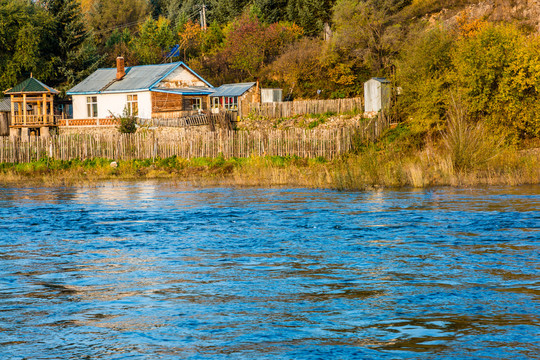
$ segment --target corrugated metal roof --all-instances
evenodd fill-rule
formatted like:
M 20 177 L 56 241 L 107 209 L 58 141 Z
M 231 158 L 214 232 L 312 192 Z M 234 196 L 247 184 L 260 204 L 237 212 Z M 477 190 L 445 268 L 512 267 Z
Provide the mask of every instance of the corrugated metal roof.
M 0 100 L 0 112 L 10 112 L 11 110 L 11 99 L 6 97 Z
M 254 82 L 250 82 L 248 83 L 226 84 L 219 87 L 211 96 L 214 97 L 219 97 L 223 96 L 228 97 L 235 97 L 240 96 L 257 84 Z
M 11 112 L 11 99 L 8 97 L 6 97 L 0 100 L 0 112 Z M 27 105 L 27 110 L 29 110 L 29 112 L 32 108 L 31 105 Z
M 28 78 L 5 92 L 6 94 L 27 93 L 52 93 L 56 94 L 60 92 L 44 84 L 38 80 L 34 78 Z
M 121 81 L 115 81 L 116 77 L 117 69 L 115 68 L 98 69 L 80 83 L 75 86 L 66 93 L 69 95 L 80 93 L 93 93 L 122 92 L 142 90 L 147 90 L 153 85 L 172 71 L 179 66 L 179 63 L 171 63 L 167 64 L 127 67 L 125 69 L 126 74 Z
M 125 69 L 126 74 L 122 80 L 116 81 L 116 76 L 117 68 L 98 69 L 83 81 L 72 88 L 66 93 L 70 95 L 96 93 L 108 93 L 121 92 L 142 91 L 149 90 L 173 71 L 180 66 L 183 66 L 191 72 L 202 81 L 212 87 L 209 83 L 188 67 L 182 62 L 173 63 L 127 67 Z
M 372 80 L 375 80 L 382 83 L 390 83 L 390 81 L 385 78 L 375 77 L 373 77 Z

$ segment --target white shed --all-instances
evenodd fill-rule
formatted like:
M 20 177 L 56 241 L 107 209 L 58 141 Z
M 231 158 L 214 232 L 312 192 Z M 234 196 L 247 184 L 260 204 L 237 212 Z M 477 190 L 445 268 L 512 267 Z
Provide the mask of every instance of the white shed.
M 281 89 L 262 88 L 264 89 L 261 89 L 261 103 L 265 103 L 280 102 L 282 101 L 282 89 Z
M 365 113 L 376 113 L 382 110 L 386 110 L 390 107 L 391 93 L 391 82 L 384 78 L 373 78 L 368 81 L 364 83 L 364 91 Z

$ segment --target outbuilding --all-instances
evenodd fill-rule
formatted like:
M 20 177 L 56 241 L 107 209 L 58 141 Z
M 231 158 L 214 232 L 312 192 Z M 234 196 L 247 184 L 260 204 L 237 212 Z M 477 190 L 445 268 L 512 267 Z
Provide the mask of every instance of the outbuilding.
M 261 99 L 259 84 L 258 82 L 248 82 L 244 83 L 226 84 L 216 89 L 214 93 L 210 95 L 212 104 L 212 112 L 216 113 L 221 110 L 238 112 L 238 116 L 243 117 L 249 114 L 249 104 L 254 103 L 259 103 Z
M 369 115 L 375 114 L 381 111 L 388 110 L 390 106 L 391 94 L 391 82 L 384 78 L 373 78 L 364 83 L 364 97 L 365 113 Z
M 9 129 L 11 113 L 11 101 L 9 97 L 5 97 L 5 98 L 0 99 L 0 136 L 9 136 L 10 133 Z

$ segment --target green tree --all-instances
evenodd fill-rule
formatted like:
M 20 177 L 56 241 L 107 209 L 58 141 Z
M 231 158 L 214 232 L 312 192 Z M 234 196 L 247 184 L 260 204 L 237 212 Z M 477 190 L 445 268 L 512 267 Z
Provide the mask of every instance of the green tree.
M 69 88 L 79 81 L 88 74 L 89 69 L 94 70 L 103 58 L 96 53 L 96 49 L 93 45 L 93 38 L 89 36 L 85 26 L 80 4 L 77 0 L 48 0 L 43 3 L 45 7 L 53 19 L 53 30 L 50 35 L 48 52 L 52 55 L 52 67 L 53 74 L 51 85 Z
M 104 46 L 108 38 L 114 30 L 127 28 L 135 30 L 141 24 L 145 21 L 149 13 L 149 6 L 147 0 L 94 0 L 89 13 L 89 25 L 96 35 L 97 40 L 100 46 Z
M 52 73 L 51 54 L 47 49 L 48 39 L 52 38 L 53 19 L 44 9 L 33 2 L 22 0 L 0 0 L 0 89 L 7 89 L 29 76 L 31 72 L 44 81 L 48 81 Z
M 332 14 L 332 10 L 335 0 L 289 0 L 287 6 L 287 12 L 288 20 L 298 25 L 304 29 L 306 35 L 311 36 L 317 36 L 321 34 L 325 23 L 330 22 Z
M 134 55 L 140 64 L 152 64 L 159 63 L 164 58 L 165 52 L 169 50 L 173 44 L 174 36 L 172 29 L 170 25 L 170 21 L 162 17 L 157 20 L 155 20 L 150 17 L 140 26 L 139 34 L 132 41 Z
M 436 27 L 429 29 L 421 28 L 411 32 L 396 62 L 397 69 L 396 73 L 398 85 L 402 88 L 403 95 L 399 97 L 402 108 L 405 116 L 413 119 L 412 123 L 417 131 L 427 131 L 440 130 L 445 121 L 448 107 L 450 92 L 455 90 L 452 77 L 454 70 L 452 62 L 452 56 L 455 45 L 455 38 L 452 32 L 442 27 Z
M 259 13 L 261 14 L 260 17 L 262 21 L 269 24 L 274 23 L 280 22 L 288 20 L 287 13 L 287 8 L 288 0 L 254 0 L 253 4 L 257 8 Z
M 333 43 L 335 51 L 339 53 L 344 59 L 355 60 L 371 70 L 372 74 L 382 76 L 388 75 L 392 64 L 399 51 L 403 36 L 403 30 L 399 24 L 392 24 L 387 21 L 387 14 L 384 9 L 365 2 L 354 0 L 337 0 L 333 17 L 334 29 Z

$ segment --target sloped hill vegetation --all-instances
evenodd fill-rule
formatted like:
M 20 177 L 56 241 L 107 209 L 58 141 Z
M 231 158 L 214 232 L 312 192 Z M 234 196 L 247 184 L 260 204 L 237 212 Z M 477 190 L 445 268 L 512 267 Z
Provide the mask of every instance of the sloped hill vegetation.
M 540 44 L 538 37 L 540 5 L 534 0 L 323 0 L 208 0 L 204 2 L 207 30 L 201 29 L 200 22 L 203 0 L 56 0 L 0 0 L 0 89 L 9 88 L 32 73 L 41 80 L 61 90 L 68 89 L 97 68 L 114 66 L 115 56 L 124 56 L 128 66 L 169 61 L 184 61 L 215 85 L 229 82 L 261 80 L 264 86 L 281 87 L 289 99 L 336 98 L 362 95 L 364 81 L 373 76 L 387 76 L 402 90 L 397 99 L 394 116 L 396 121 L 405 121 L 413 131 L 435 137 L 445 128 L 451 103 L 459 104 L 467 121 L 484 123 L 488 133 L 515 144 L 539 136 Z M 170 58 L 169 50 L 179 44 L 179 51 Z

